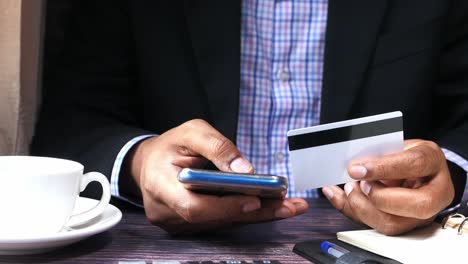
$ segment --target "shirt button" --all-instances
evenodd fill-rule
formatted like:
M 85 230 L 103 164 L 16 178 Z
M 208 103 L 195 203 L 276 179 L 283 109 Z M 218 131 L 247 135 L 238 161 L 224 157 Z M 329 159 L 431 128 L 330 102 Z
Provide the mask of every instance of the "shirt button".
M 283 162 L 285 158 L 285 156 L 283 152 L 277 152 L 275 155 L 275 160 L 279 163 Z
M 281 81 L 285 82 L 289 81 L 290 77 L 290 75 L 288 71 L 286 70 L 281 70 L 278 72 L 278 76 Z

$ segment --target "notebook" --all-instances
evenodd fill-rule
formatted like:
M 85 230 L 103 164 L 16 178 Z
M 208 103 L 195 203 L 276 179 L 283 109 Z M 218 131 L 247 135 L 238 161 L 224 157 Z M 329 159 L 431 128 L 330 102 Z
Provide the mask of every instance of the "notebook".
M 456 216 L 454 215 L 449 217 L 447 222 L 443 223 L 446 228 L 442 228 L 442 224 L 436 223 L 435 222 L 428 226 L 423 228 L 414 230 L 401 236 L 387 236 L 379 233 L 374 230 L 369 230 L 347 231 L 337 233 L 337 238 L 342 241 L 379 255 L 393 259 L 406 264 L 435 263 L 461 263 L 462 256 L 468 248 L 468 220 L 461 224 L 465 217 L 461 215 Z M 458 230 L 461 225 L 460 234 Z

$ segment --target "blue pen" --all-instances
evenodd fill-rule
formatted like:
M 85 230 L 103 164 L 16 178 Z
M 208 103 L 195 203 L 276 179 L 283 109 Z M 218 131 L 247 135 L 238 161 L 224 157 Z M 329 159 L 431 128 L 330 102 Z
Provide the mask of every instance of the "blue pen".
M 327 255 L 337 259 L 337 263 L 358 264 L 383 264 L 379 260 L 371 258 L 367 256 L 360 254 L 353 253 L 346 249 L 331 242 L 327 241 L 323 241 L 320 246 L 321 250 Z
M 344 255 L 344 254 L 349 253 L 349 251 L 335 244 L 328 241 L 323 241 L 320 246 L 321 250 L 327 255 L 331 256 L 337 259 Z

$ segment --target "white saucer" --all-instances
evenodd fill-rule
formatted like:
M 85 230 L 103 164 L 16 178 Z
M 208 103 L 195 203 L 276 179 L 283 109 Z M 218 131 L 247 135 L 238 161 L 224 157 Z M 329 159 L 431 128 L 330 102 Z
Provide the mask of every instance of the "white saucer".
M 71 228 L 67 228 L 57 233 L 39 237 L 21 238 L 0 238 L 0 255 L 20 255 L 40 253 L 51 250 L 74 243 L 107 230 L 115 226 L 122 219 L 122 214 L 120 210 L 113 205 L 109 204 L 103 213 L 89 222 L 85 224 Z M 98 201 L 93 199 L 78 197 L 75 205 L 74 214 L 88 210 L 94 206 Z

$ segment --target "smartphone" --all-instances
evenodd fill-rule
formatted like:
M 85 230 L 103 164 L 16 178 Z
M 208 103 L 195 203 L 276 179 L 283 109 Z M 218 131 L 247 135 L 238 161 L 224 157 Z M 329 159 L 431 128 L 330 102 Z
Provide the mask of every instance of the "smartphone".
M 288 186 L 288 182 L 286 177 L 273 175 L 264 175 L 240 173 L 207 170 L 184 168 L 178 172 L 178 179 L 187 189 L 198 192 L 210 194 L 224 195 L 225 194 L 242 194 L 256 196 L 264 198 L 275 198 L 280 199 L 285 197 Z

